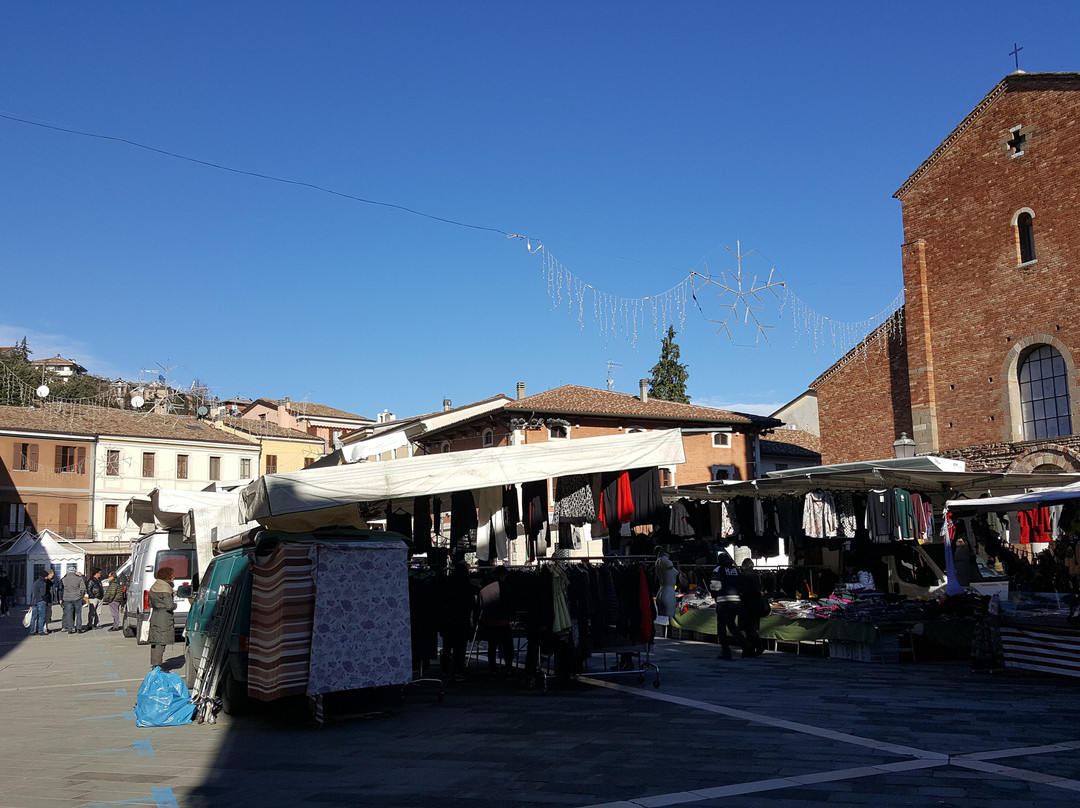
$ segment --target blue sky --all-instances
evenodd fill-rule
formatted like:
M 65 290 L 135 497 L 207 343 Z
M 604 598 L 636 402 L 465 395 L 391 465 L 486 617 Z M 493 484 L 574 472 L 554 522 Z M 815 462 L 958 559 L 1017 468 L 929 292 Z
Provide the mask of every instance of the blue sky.
M 742 244 L 744 281 L 783 280 L 807 318 L 871 323 L 901 292 L 901 207 L 891 195 L 1013 65 L 1013 42 L 1021 44 L 1020 67 L 1030 72 L 1079 70 L 1080 4 L 993 2 L 955 3 L 266 3 L 6 3 L 0 10 L 0 203 L 0 345 L 27 336 L 36 359 L 62 353 L 101 375 L 138 379 L 141 369 L 168 369 L 169 380 L 185 386 L 198 377 L 219 396 L 306 398 L 372 417 L 384 408 L 403 416 L 507 393 L 523 380 L 531 393 L 571 383 L 632 392 L 658 358 L 663 322 L 624 328 L 621 314 L 685 281 L 690 272 L 736 273 L 732 251 Z M 774 294 L 761 292 L 763 339 L 740 305 L 726 332 L 717 325 L 739 296 L 707 283 L 696 306 L 673 310 L 694 403 L 763 413 L 795 397 L 847 347 L 807 336 Z M 570 280 L 602 291 L 618 316 L 553 300 L 544 269 L 552 260 Z M 231 169 L 225 170 L 140 148 L 123 140 Z

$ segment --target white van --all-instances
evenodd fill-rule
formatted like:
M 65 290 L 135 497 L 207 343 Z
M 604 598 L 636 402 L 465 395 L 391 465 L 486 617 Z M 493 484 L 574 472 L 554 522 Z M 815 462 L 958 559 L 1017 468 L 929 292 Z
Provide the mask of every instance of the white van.
M 127 589 L 122 624 L 125 637 L 138 637 L 139 644 L 144 644 L 150 615 L 149 590 L 156 579 L 157 572 L 164 567 L 172 567 L 174 574 L 174 587 L 191 584 L 194 576 L 197 580 L 197 558 L 194 544 L 185 541 L 182 532 L 160 530 L 147 534 L 139 539 L 134 546 L 131 559 L 131 578 Z M 189 600 L 177 597 L 174 623 L 178 635 L 182 634 L 186 624 L 190 605 Z

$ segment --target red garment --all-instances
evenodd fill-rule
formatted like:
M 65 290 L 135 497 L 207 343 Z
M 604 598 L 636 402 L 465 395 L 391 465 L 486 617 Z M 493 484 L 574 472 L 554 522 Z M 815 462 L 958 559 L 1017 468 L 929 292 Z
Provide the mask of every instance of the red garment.
M 1020 528 L 1020 544 L 1026 544 L 1033 542 L 1049 542 L 1051 538 L 1050 512 L 1048 507 L 1039 507 L 1028 510 L 1018 512 L 1017 518 Z
M 654 636 L 653 599 L 650 592 L 644 567 L 639 567 L 639 605 L 641 616 L 641 621 L 638 631 L 639 636 L 633 638 L 636 642 L 651 643 Z
M 634 506 L 630 486 L 629 473 L 623 470 L 618 477 L 618 516 L 620 523 L 626 524 L 630 522 L 634 514 Z

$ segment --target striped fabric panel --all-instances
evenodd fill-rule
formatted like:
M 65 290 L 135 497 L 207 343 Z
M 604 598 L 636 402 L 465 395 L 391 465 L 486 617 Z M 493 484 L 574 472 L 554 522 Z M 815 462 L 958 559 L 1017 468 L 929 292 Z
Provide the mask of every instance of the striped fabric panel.
M 1001 633 L 1006 667 L 1080 677 L 1080 632 L 1054 629 L 1023 629 L 1012 626 L 1002 626 Z
M 286 696 L 305 693 L 309 675 L 312 630 L 315 602 L 315 587 L 309 544 L 282 543 L 264 560 L 253 567 L 253 578 L 249 654 L 248 693 L 255 698 L 268 701 Z

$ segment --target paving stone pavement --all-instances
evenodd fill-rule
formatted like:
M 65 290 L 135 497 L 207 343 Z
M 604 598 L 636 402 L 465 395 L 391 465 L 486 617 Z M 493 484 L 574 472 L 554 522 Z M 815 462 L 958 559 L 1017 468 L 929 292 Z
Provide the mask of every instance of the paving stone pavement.
M 409 808 L 556 806 L 639 808 L 682 805 L 805 808 L 810 806 L 1073 807 L 1080 803 L 1080 681 L 1016 671 L 996 676 L 970 674 L 965 663 L 872 664 L 772 652 L 753 660 L 717 661 L 715 645 L 659 639 L 653 657 L 661 669 L 661 686 L 623 674 L 552 683 L 543 693 L 478 670 L 465 682 L 446 686 L 442 701 L 429 685 L 362 695 L 328 702 L 328 723 L 315 729 L 302 703 L 287 702 L 240 717 L 221 716 L 217 724 L 137 729 L 133 713 L 135 694 L 148 668 L 149 649 L 108 630 L 27 638 L 15 612 L 0 621 L 0 808 L 151 806 L 158 808 L 218 808 L 222 806 L 379 806 Z M 166 660 L 179 656 L 180 645 L 170 647 Z

